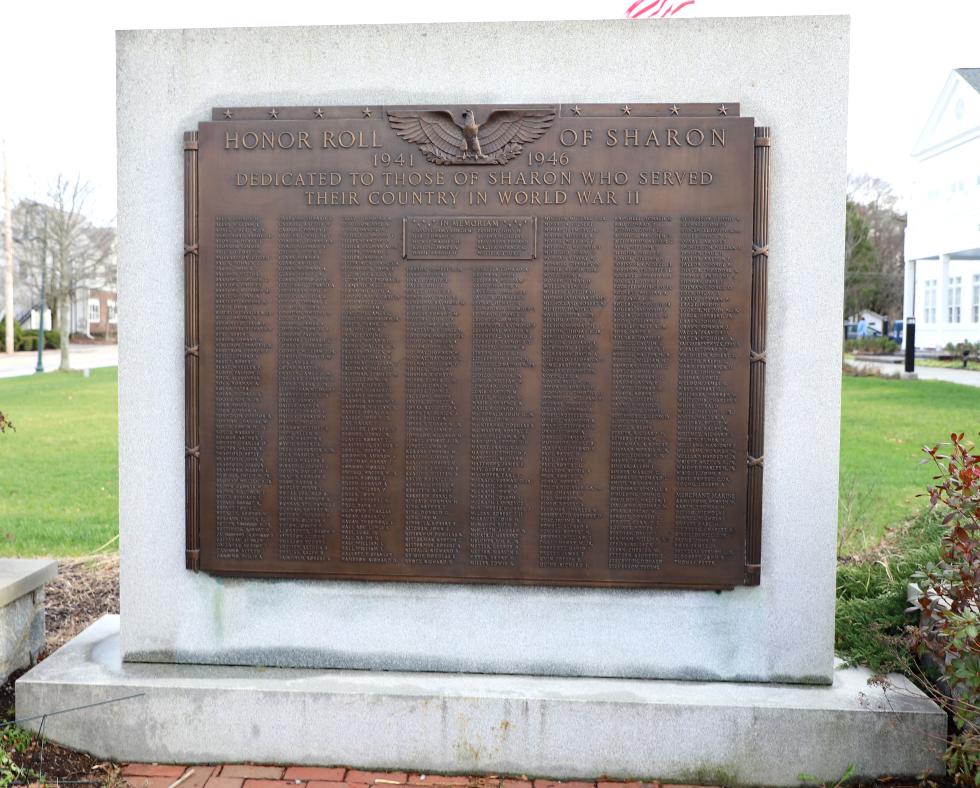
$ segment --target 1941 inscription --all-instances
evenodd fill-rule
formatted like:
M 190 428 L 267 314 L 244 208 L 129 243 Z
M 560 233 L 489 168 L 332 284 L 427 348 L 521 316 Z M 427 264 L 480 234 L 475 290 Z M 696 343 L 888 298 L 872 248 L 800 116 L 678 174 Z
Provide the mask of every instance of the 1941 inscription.
M 215 574 L 644 587 L 726 588 L 758 582 L 757 531 L 761 457 L 751 457 L 750 405 L 762 399 L 749 367 L 765 357 L 752 326 L 766 318 L 752 281 L 764 281 L 764 241 L 757 240 L 758 142 L 753 122 L 730 103 L 550 106 L 218 108 L 196 135 L 188 198 L 189 252 L 197 257 L 188 298 L 188 352 L 195 383 L 188 400 L 190 475 L 188 549 L 195 567 Z

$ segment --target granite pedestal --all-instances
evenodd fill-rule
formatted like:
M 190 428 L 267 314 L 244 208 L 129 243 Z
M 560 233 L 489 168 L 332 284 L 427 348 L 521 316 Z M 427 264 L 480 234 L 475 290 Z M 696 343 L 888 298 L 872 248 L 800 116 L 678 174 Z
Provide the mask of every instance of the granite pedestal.
M 118 105 L 120 292 L 130 318 L 120 322 L 120 530 L 123 657 L 134 661 L 558 675 L 830 683 L 832 676 L 840 380 L 839 327 L 842 295 L 848 20 L 838 17 L 688 19 L 666 24 L 639 24 L 628 21 L 120 32 L 118 42 Z M 614 101 L 733 102 L 772 132 L 765 471 L 761 586 L 728 592 L 577 589 L 439 584 L 220 579 L 184 569 L 183 272 L 182 133 L 210 116 L 211 107 L 477 103 L 606 102 Z
M 556 776 L 659 776 L 679 779 L 726 774 L 745 782 L 786 784 L 800 771 L 835 779 L 854 761 L 862 774 L 939 769 L 934 743 L 920 734 L 941 729 L 939 713 L 920 697 L 913 713 L 864 710 L 860 678 L 834 674 L 833 655 L 839 425 L 848 23 L 842 16 L 681 20 L 146 31 L 118 34 L 119 241 L 121 298 L 128 305 L 120 324 L 120 474 L 121 624 L 104 622 L 20 682 L 17 701 L 24 712 L 69 706 L 142 687 L 147 695 L 138 705 L 48 723 L 53 738 L 109 756 L 155 760 L 286 760 L 453 771 L 511 771 Z M 182 134 L 222 106 L 591 102 L 740 102 L 742 114 L 772 128 L 765 476 L 761 585 L 727 592 L 585 589 L 217 578 L 184 569 L 183 294 Z

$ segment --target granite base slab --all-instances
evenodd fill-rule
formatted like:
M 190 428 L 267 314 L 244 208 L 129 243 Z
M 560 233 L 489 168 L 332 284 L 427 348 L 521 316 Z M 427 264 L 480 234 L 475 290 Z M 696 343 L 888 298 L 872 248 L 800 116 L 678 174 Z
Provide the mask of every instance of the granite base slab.
M 649 680 L 296 669 L 123 663 L 120 656 L 118 616 L 106 616 L 18 680 L 16 689 L 18 719 L 133 695 L 137 697 L 45 718 L 45 734 L 59 743 L 119 761 L 194 763 L 238 762 L 343 765 L 427 772 L 518 774 L 559 778 L 658 778 L 671 781 L 725 784 L 793 785 L 804 772 L 820 781 L 837 779 L 851 766 L 855 776 L 941 773 L 946 720 L 944 713 L 910 684 L 894 676 L 897 688 L 886 692 L 868 684 L 865 670 L 837 670 L 832 686 L 814 686 Z

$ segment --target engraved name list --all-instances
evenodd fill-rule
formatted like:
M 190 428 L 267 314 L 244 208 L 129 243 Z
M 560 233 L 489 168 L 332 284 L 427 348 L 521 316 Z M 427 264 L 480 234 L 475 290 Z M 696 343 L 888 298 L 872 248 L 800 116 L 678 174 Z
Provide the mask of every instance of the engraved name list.
M 187 309 L 187 567 L 217 574 L 350 579 L 724 589 L 758 582 L 764 344 L 768 134 L 731 104 L 553 105 L 549 106 L 222 108 L 185 138 Z

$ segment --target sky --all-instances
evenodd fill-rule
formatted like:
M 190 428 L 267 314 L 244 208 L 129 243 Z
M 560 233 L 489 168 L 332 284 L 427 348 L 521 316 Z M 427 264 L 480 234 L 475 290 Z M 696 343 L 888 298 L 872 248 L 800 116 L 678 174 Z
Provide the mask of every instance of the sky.
M 59 173 L 89 181 L 93 188 L 90 215 L 101 224 L 115 221 L 115 29 L 293 25 L 623 18 L 633 0 L 504 0 L 469 4 L 453 0 L 419 0 L 411 3 L 381 0 L 368 3 L 312 2 L 269 3 L 252 0 L 173 0 L 146 2 L 36 0 L 7 3 L 0 19 L 0 132 L 8 155 L 12 198 L 43 199 L 48 185 Z M 907 195 L 913 177 L 910 152 L 952 68 L 980 66 L 980 0 L 923 3 L 919 0 L 752 0 L 696 0 L 677 11 L 675 18 L 784 14 L 851 14 L 851 43 L 848 168 L 854 174 L 869 174 L 890 182 L 901 200 Z M 635 24 L 665 24 L 653 18 Z

